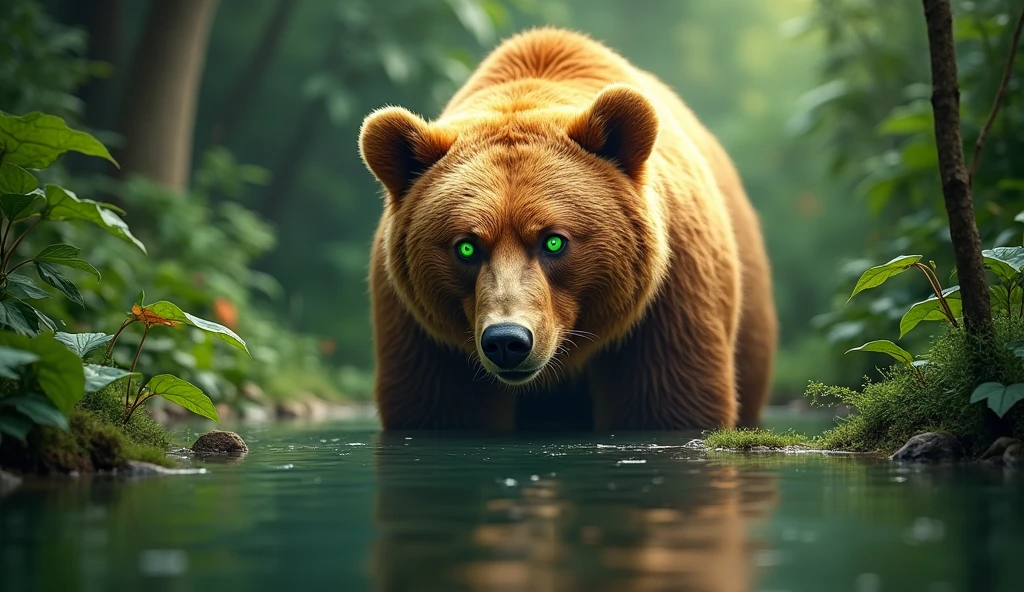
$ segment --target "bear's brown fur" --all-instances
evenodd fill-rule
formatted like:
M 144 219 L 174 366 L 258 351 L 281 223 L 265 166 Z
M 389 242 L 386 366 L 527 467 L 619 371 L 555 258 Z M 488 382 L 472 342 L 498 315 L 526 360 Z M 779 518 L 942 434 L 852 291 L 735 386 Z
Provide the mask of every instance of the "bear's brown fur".
M 668 87 L 604 46 L 579 33 L 547 28 L 528 31 L 507 40 L 485 59 L 436 120 L 429 123 L 400 107 L 383 108 L 367 116 L 360 135 L 361 156 L 386 190 L 385 207 L 372 248 L 370 278 L 377 370 L 374 393 L 385 429 L 428 428 L 524 429 L 534 427 L 616 429 L 678 429 L 757 424 L 770 382 L 777 332 L 769 269 L 759 222 L 731 161 L 717 141 Z M 507 321 L 528 329 L 532 338 L 529 357 L 510 373 L 486 358 L 480 344 L 483 329 Z M 542 247 L 553 235 L 565 240 L 565 248 L 553 255 Z M 460 247 L 473 252 L 471 258 L 458 255 Z

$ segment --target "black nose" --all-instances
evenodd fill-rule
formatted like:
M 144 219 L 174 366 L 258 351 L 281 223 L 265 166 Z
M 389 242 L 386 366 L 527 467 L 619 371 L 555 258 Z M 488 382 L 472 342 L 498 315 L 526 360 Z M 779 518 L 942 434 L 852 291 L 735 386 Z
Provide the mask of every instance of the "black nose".
M 531 352 L 533 343 L 532 334 L 526 327 L 513 323 L 500 323 L 486 327 L 481 337 L 481 345 L 484 355 L 493 363 L 503 370 L 510 370 L 515 368 L 525 360 Z

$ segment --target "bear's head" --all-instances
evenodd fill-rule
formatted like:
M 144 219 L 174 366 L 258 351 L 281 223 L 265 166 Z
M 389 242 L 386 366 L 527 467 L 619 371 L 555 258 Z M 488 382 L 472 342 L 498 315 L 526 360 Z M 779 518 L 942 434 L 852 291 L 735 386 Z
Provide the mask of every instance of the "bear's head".
M 431 338 L 477 356 L 484 369 L 509 385 L 521 385 L 575 370 L 596 350 L 620 340 L 640 318 L 657 291 L 668 267 L 668 237 L 656 188 L 649 185 L 646 173 L 659 128 L 658 113 L 646 97 L 632 87 L 616 84 L 603 89 L 586 108 L 550 107 L 531 109 L 521 101 L 503 110 L 464 111 L 431 124 L 402 108 L 386 107 L 367 116 L 359 136 L 362 158 L 386 190 L 383 230 L 383 262 L 397 294 Z

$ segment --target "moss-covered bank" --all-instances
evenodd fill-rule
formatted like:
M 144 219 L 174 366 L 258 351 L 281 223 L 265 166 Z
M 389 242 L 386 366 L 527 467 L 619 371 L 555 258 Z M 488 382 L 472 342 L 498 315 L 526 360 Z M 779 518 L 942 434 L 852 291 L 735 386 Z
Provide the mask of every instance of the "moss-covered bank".
M 76 406 L 69 418 L 69 427 L 67 431 L 45 426 L 34 426 L 25 443 L 7 436 L 0 445 L 0 467 L 22 473 L 48 475 L 76 472 L 85 473 L 122 467 L 131 459 L 172 467 L 178 464 L 166 454 L 171 441 L 170 434 L 144 411 L 135 413 L 128 425 L 122 426 L 121 421 L 124 411 L 121 395 L 105 390 L 87 395 Z
M 977 384 L 970 366 L 972 344 L 963 329 L 945 325 L 936 327 L 939 333 L 915 370 L 899 364 L 880 370 L 881 381 L 867 379 L 860 391 L 811 382 L 806 394 L 815 405 L 826 406 L 843 403 L 855 410 L 847 417 L 839 418 L 837 426 L 816 437 L 803 436 L 792 431 L 780 434 L 767 430 L 717 430 L 706 435 L 705 445 L 711 448 L 749 450 L 756 447 L 779 448 L 802 445 L 825 450 L 893 453 L 915 435 L 926 432 L 946 432 L 957 438 L 972 457 L 978 457 L 997 437 L 1010 435 L 1020 439 L 1024 434 L 1024 403 L 1012 407 L 1001 420 L 982 402 L 970 403 L 971 396 Z M 1024 382 L 1024 319 L 1002 315 L 995 319 L 995 354 L 986 363 L 986 380 L 1008 385 Z

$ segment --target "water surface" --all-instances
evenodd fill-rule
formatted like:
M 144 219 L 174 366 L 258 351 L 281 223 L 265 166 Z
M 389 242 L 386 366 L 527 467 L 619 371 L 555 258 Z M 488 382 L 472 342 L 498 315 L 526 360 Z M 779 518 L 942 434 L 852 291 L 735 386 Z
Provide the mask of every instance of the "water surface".
M 810 590 L 893 591 L 1020 590 L 1024 568 L 1024 478 L 1018 473 L 980 466 L 920 471 L 895 468 L 883 460 L 819 455 L 744 455 L 700 452 L 683 447 L 692 435 L 667 434 L 523 436 L 508 439 L 414 434 L 382 435 L 373 428 L 341 425 L 240 427 L 252 453 L 239 463 L 195 463 L 207 473 L 124 482 L 92 479 L 73 483 L 28 485 L 0 501 L 0 587 L 5 592 L 28 590 L 287 590 L 404 591 L 423 590 L 528 591 Z

